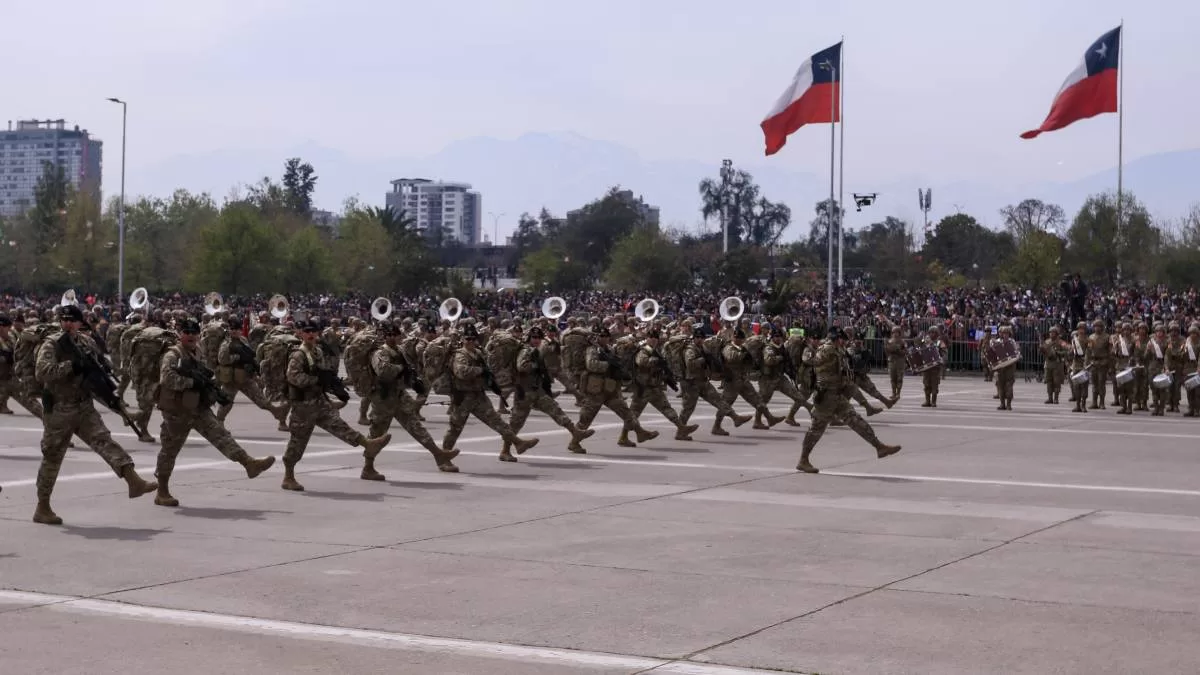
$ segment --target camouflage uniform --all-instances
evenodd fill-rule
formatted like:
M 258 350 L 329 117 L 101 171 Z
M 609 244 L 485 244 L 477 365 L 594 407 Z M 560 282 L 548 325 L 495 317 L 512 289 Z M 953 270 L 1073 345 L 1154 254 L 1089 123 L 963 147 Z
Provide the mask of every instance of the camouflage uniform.
M 1092 396 L 1091 409 L 1106 409 L 1107 388 L 1111 367 L 1111 355 L 1112 347 L 1110 337 L 1104 330 L 1104 323 L 1097 319 L 1093 324 L 1093 333 L 1088 337 L 1089 343 L 1088 349 L 1091 355 L 1091 364 L 1090 373 L 1092 388 Z
M 1169 389 L 1168 412 L 1179 412 L 1179 405 L 1181 401 L 1181 389 L 1185 375 L 1186 361 L 1186 343 L 1180 332 L 1180 325 L 1173 320 L 1169 325 L 1169 331 L 1168 351 L 1166 368 L 1172 375 L 1172 381 Z
M 1161 324 L 1156 324 L 1154 336 L 1149 340 L 1144 353 L 1147 377 L 1147 382 L 1151 382 L 1155 376 L 1168 371 L 1167 364 L 1167 348 L 1165 330 Z M 1169 389 L 1159 388 L 1151 386 L 1150 391 L 1153 401 L 1153 409 L 1152 416 L 1162 416 L 1170 394 Z
M 402 384 L 408 364 L 397 348 L 385 343 L 371 353 L 370 364 L 376 379 L 376 385 L 368 397 L 371 401 L 369 424 L 369 434 L 374 438 L 386 434 L 393 420 L 397 421 L 407 433 L 433 456 L 440 471 L 456 473 L 457 467 L 451 462 L 458 452 L 444 453 L 421 422 L 419 418 L 419 403 L 406 392 Z M 381 480 L 382 478 L 368 478 L 374 469 L 372 460 L 370 472 L 364 467 L 363 478 Z
M 585 357 L 585 371 L 580 383 L 580 390 L 583 400 L 580 406 L 580 415 L 578 427 L 586 429 L 590 426 L 602 407 L 607 407 L 621 419 L 625 425 L 635 431 L 638 442 L 644 442 L 658 437 L 658 432 L 644 429 L 627 405 L 621 395 L 621 384 L 610 363 L 617 358 L 606 346 L 596 344 L 588 347 Z
M 907 363 L 906 347 L 902 337 L 902 330 L 897 327 L 892 329 L 892 335 L 884 344 L 884 351 L 887 361 L 889 377 L 893 398 L 899 398 L 902 390 Z
M 543 360 L 540 348 L 525 344 L 517 355 L 515 370 L 516 394 L 509 423 L 514 433 L 519 434 L 532 410 L 537 410 L 546 414 L 559 426 L 570 432 L 572 438 L 568 445 L 568 451 L 578 454 L 586 454 L 585 449 L 580 445 L 581 441 L 592 435 L 594 430 L 580 430 L 576 425 L 562 410 L 551 394 L 547 393 L 543 386 L 543 372 L 548 380 L 550 374 Z M 517 461 L 511 454 L 509 444 L 505 441 L 500 454 L 500 461 Z M 532 329 L 531 336 L 541 335 L 541 329 Z
M 19 381 L 17 377 L 15 359 L 16 343 L 18 336 L 8 330 L 11 326 L 11 321 L 5 317 L 0 317 L 0 328 L 5 334 L 0 335 L 0 401 L 4 402 L 6 414 L 13 414 L 7 407 L 9 397 L 27 410 L 38 419 L 42 419 L 42 408 L 40 404 Z
M 770 412 L 750 381 L 748 375 L 754 364 L 750 352 L 742 345 L 731 341 L 722 347 L 722 357 L 723 363 L 721 396 L 723 400 L 732 410 L 732 406 L 740 396 L 756 410 L 754 429 L 767 429 L 783 421 L 784 417 L 777 417 Z M 713 425 L 713 429 L 720 429 L 724 414 L 718 412 Z M 745 335 L 739 329 L 734 339 Z M 761 417 L 766 417 L 768 424 L 762 424 Z
M 936 343 L 943 367 L 933 367 L 922 371 L 922 380 L 925 400 L 921 407 L 936 407 L 941 377 L 946 359 L 946 354 L 943 341 L 941 340 L 939 331 L 934 326 L 929 331 L 923 343 L 927 345 Z
M 314 428 L 319 427 L 345 443 L 354 446 L 364 446 L 364 457 L 372 458 L 377 455 L 390 439 L 390 435 L 369 439 L 348 425 L 330 402 L 321 386 L 317 371 L 322 368 L 324 355 L 318 343 L 306 343 L 295 349 L 288 358 L 286 377 L 289 400 L 292 406 L 288 424 L 290 435 L 284 456 L 285 477 L 281 487 L 286 490 L 303 491 L 303 487 L 294 478 L 294 468 L 302 458 Z
M 249 364 L 242 362 L 242 350 L 236 349 L 235 345 L 239 344 L 249 350 L 249 341 L 236 331 L 229 331 L 218 350 L 216 373 L 225 395 L 232 401 L 240 391 L 259 408 L 270 412 L 282 427 L 286 422 L 288 409 L 286 405 L 273 405 L 248 370 Z M 219 421 L 224 421 L 233 408 L 233 403 L 219 407 L 216 417 Z
M 161 448 L 158 455 L 155 475 L 159 483 L 155 503 L 164 506 L 178 506 L 178 501 L 169 493 L 169 482 L 178 456 L 192 430 L 196 431 L 225 457 L 245 467 L 249 478 L 255 478 L 274 463 L 274 457 L 257 460 L 251 457 L 237 442 L 211 410 L 212 401 L 204 400 L 193 379 L 177 372 L 181 367 L 186 370 L 192 368 L 198 359 L 197 350 L 180 345 L 169 347 L 161 360 L 159 406 L 162 416 L 162 423 L 160 428 Z
M 149 327 L 137 333 L 132 344 L 129 359 L 127 364 L 131 383 L 134 388 L 139 412 L 133 416 L 139 427 L 147 431 L 146 436 L 138 438 L 142 442 L 152 443 L 156 440 L 148 433 L 149 423 L 158 399 L 159 389 L 159 370 L 162 353 L 152 339 L 160 339 L 167 343 L 174 343 L 178 339 L 175 333 L 154 327 Z
M 999 410 L 1010 410 L 1013 396 L 1017 364 L 1015 363 L 994 370 L 997 389 L 1000 401 Z M 1006 325 L 1001 327 L 998 335 L 994 340 L 1004 343 L 1012 343 L 1015 347 L 1015 342 L 1011 336 L 1011 327 Z
M 124 395 L 131 383 L 131 376 L 130 369 L 132 358 L 133 341 L 149 324 L 144 319 L 130 325 L 120 336 L 119 359 L 121 366 L 119 373 L 119 386 L 118 395 L 123 399 Z
M 811 411 L 811 406 L 790 378 L 797 377 L 797 372 L 784 372 L 787 365 L 792 364 L 784 345 L 776 344 L 773 339 L 764 346 L 762 362 L 762 369 L 759 380 L 759 394 L 764 404 L 768 405 L 776 390 L 791 399 L 793 403 L 784 422 L 791 426 L 800 426 L 794 417 L 801 408 Z
M 1047 397 L 1046 404 L 1057 404 L 1065 378 L 1065 364 L 1068 353 L 1067 345 L 1061 340 L 1059 328 L 1055 326 L 1050 329 L 1050 336 L 1042 343 L 1042 350 L 1044 358 L 1044 379 L 1047 391 Z
M 1090 362 L 1090 343 L 1086 334 L 1086 324 L 1079 322 L 1070 344 L 1070 372 L 1073 374 L 1087 368 Z M 1073 396 L 1076 406 L 1071 412 L 1087 412 L 1086 406 L 1089 386 L 1087 382 L 1077 385 L 1072 382 Z
M 443 451 L 452 451 L 469 417 L 473 415 L 501 436 L 504 441 L 514 446 L 519 455 L 535 445 L 539 439 L 522 440 L 499 415 L 484 392 L 486 366 L 483 355 L 476 345 L 478 334 L 474 327 L 464 327 L 464 339 L 468 341 L 451 355 L 451 402 L 449 412 L 449 426 L 443 440 Z
M 699 399 L 703 399 L 717 410 L 719 416 L 727 416 L 734 420 L 735 426 L 739 426 L 751 420 L 752 416 L 743 416 L 736 413 L 714 388 L 710 380 L 710 363 L 709 358 L 701 342 L 696 338 L 683 349 L 684 370 L 681 386 L 681 407 L 679 416 L 682 423 L 687 423 L 694 411 Z M 713 435 L 728 436 L 728 432 L 715 424 L 712 431 Z M 702 337 L 696 333 L 695 338 Z
M 57 334 L 44 340 L 38 349 L 35 368 L 36 377 L 51 404 L 43 414 L 44 430 L 41 442 L 42 458 L 36 480 L 38 504 L 33 521 L 46 524 L 62 524 L 50 507 L 50 500 L 71 436 L 77 435 L 110 466 L 116 475 L 126 480 L 131 499 L 156 489 L 158 485 L 144 482 L 133 469 L 134 461 L 113 439 L 83 385 L 82 371 L 70 352 L 62 349 Z M 90 340 L 76 335 L 71 338 L 78 350 L 96 350 Z
M 849 402 L 848 392 L 851 382 L 846 359 L 839 339 L 826 339 L 817 351 L 813 364 L 817 381 L 811 426 L 804 438 L 801 457 L 796 469 L 809 473 L 817 473 L 818 469 L 809 462 L 811 453 L 831 422 L 837 419 L 844 420 L 846 424 L 876 449 L 879 459 L 899 452 L 900 447 L 883 444 L 876 436 L 870 424 L 860 417 Z
M 655 347 L 648 343 L 638 348 L 634 361 L 634 393 L 630 403 L 631 413 L 634 419 L 638 419 L 647 406 L 651 405 L 676 427 L 675 440 L 692 441 L 691 433 L 698 429 L 698 425 L 687 425 L 671 405 L 667 397 L 664 375 L 668 368 L 665 359 Z M 617 445 L 631 448 L 635 445 L 628 437 L 629 432 L 636 430 L 628 422 L 623 426 Z
M 1198 372 L 1198 357 L 1200 357 L 1200 325 L 1192 324 L 1189 328 L 1189 334 L 1185 342 L 1183 353 L 1185 360 L 1185 365 L 1180 378 L 1181 384 L 1189 377 Z M 1187 417 L 1195 417 L 1200 416 L 1200 387 L 1189 390 L 1185 390 L 1188 407 Z

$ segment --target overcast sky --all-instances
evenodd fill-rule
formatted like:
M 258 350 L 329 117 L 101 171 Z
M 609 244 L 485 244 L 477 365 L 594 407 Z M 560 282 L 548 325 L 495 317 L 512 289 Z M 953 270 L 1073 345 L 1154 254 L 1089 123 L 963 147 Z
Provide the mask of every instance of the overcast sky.
M 763 144 L 758 124 L 805 57 L 845 37 L 846 172 L 862 180 L 884 180 L 919 172 L 938 182 L 960 178 L 1008 183 L 1076 178 L 1116 165 L 1116 116 L 1105 116 L 1026 142 L 1017 134 L 1040 124 L 1057 89 L 1093 40 L 1125 19 L 1125 158 L 1199 146 L 1200 1 L 1008 0 L 1004 2 L 859 0 L 817 3 L 806 0 L 609 0 L 602 2 L 531 0 L 428 2 L 365 0 L 199 0 L 195 2 L 59 0 L 51 5 L 6 0 L 2 11 L 6 60 L 0 106 L 6 119 L 67 118 L 105 139 L 105 186 L 111 191 L 119 181 L 120 108 L 103 99 L 118 96 L 130 101 L 129 158 L 131 170 L 177 155 L 244 146 L 286 149 L 309 141 L 364 157 L 407 157 L 429 155 L 454 140 L 483 135 L 509 139 L 527 131 L 572 131 L 632 147 L 646 158 L 760 161 Z M 803 128 L 771 162 L 818 172 L 828 167 L 828 126 Z

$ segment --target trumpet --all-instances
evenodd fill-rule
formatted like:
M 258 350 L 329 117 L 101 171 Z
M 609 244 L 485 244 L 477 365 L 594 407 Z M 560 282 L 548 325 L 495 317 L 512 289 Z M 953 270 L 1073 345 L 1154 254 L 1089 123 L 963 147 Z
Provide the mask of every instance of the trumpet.
M 447 299 L 439 306 L 439 316 L 443 321 L 455 322 L 459 319 L 464 309 L 462 303 L 456 298 L 452 297 Z
M 378 297 L 373 302 L 370 309 L 370 313 L 374 321 L 381 322 L 387 319 L 393 313 L 393 306 L 390 300 L 385 297 Z
M 207 315 L 212 316 L 223 310 L 224 306 L 223 298 L 218 292 L 212 292 L 207 295 L 205 299 L 204 310 Z
M 635 309 L 635 316 L 640 322 L 647 323 L 653 321 L 660 311 L 660 307 L 656 300 L 652 298 L 646 298 L 638 303 Z
M 129 301 L 130 310 L 138 311 L 146 309 L 149 307 L 149 300 L 148 291 L 143 287 L 139 287 L 132 292 Z
M 268 304 L 269 311 L 272 317 L 278 320 L 282 320 L 288 313 L 290 306 L 286 297 L 280 294 L 276 294 L 269 299 Z
M 60 307 L 77 306 L 78 303 L 74 289 L 70 289 L 63 293 L 60 299 Z
M 555 320 L 559 318 L 565 313 L 567 305 L 565 299 L 555 296 L 546 299 L 543 303 L 541 309 L 543 316 L 548 319 Z
M 735 322 L 741 317 L 745 310 L 744 302 L 736 296 L 730 296 L 721 301 L 719 307 L 719 311 L 721 319 L 728 322 Z

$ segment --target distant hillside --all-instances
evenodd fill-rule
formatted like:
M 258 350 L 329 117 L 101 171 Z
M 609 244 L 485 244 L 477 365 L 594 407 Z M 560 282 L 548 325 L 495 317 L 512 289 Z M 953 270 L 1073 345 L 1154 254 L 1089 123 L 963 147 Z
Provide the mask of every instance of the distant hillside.
M 430 157 L 364 161 L 311 143 L 282 151 L 224 149 L 200 155 L 180 156 L 147 168 L 131 167 L 129 184 L 131 193 L 165 195 L 178 187 L 210 192 L 220 201 L 236 183 L 253 183 L 266 174 L 278 178 L 285 158 L 297 155 L 314 164 L 319 177 L 316 201 L 320 208 L 337 211 L 346 197 L 356 195 L 367 204 L 381 204 L 393 178 L 418 176 L 468 182 L 482 193 L 485 212 L 505 213 L 501 221 L 509 230 L 520 212 L 537 212 L 543 205 L 559 215 L 599 196 L 609 187 L 620 184 L 660 207 L 664 224 L 692 228 L 700 222 L 697 182 L 716 173 L 716 162 L 644 160 L 633 150 L 612 142 L 590 139 L 574 134 L 529 133 L 515 139 L 473 138 L 455 142 Z M 953 211 L 956 204 L 991 225 L 997 225 L 999 208 L 1028 196 L 1059 203 L 1069 214 L 1075 212 L 1089 194 L 1116 189 L 1116 167 L 1069 183 L 1041 183 L 1023 186 L 992 185 L 964 182 L 930 185 L 906 178 L 870 188 L 881 197 L 870 213 L 847 220 L 852 227 L 889 214 L 919 222 L 915 193 L 919 186 L 933 188 L 935 219 Z M 1158 217 L 1178 217 L 1200 198 L 1194 177 L 1200 174 L 1200 150 L 1187 150 L 1148 156 L 1126 163 L 1124 184 Z M 794 223 L 786 238 L 805 237 L 814 204 L 829 192 L 825 178 L 762 164 L 741 167 L 751 172 L 770 198 L 787 202 L 793 209 Z M 491 220 L 485 216 L 485 233 L 491 234 Z

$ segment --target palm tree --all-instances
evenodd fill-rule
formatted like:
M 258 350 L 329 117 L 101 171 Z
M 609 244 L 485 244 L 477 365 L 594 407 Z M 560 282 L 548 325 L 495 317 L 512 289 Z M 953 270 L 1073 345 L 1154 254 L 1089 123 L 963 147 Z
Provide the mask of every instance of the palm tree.
M 404 209 L 397 211 L 389 205 L 383 208 L 370 207 L 366 210 L 369 216 L 377 221 L 384 229 L 393 241 L 398 241 L 411 234 L 415 234 L 416 220 L 408 215 Z

